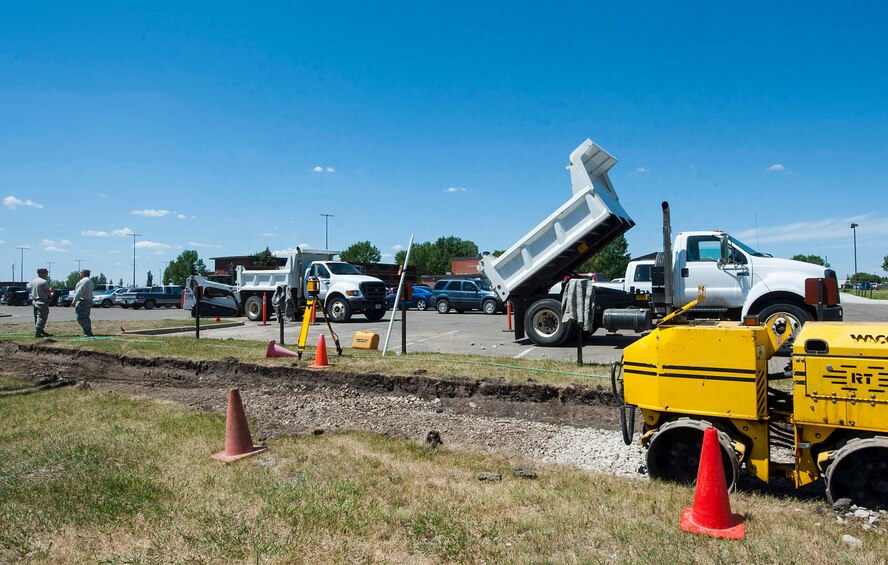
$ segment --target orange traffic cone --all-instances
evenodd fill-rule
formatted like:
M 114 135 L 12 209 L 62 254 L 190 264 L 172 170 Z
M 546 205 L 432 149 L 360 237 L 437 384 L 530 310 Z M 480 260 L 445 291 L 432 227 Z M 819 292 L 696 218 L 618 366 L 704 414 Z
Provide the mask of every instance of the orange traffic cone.
M 281 346 L 277 345 L 275 340 L 270 340 L 267 349 L 266 356 L 267 358 L 278 357 L 296 357 L 297 353 L 287 349 Z
M 714 427 L 705 429 L 696 485 L 693 508 L 685 508 L 681 516 L 680 526 L 683 531 L 730 539 L 745 539 L 744 519 L 742 515 L 732 514 L 717 433 Z
M 224 451 L 211 455 L 214 459 L 225 462 L 232 462 L 264 451 L 268 448 L 261 446 L 254 446 L 252 440 L 238 388 L 229 389 L 226 423 L 226 435 Z
M 325 338 L 323 334 L 320 334 L 314 363 L 308 367 L 311 368 L 325 368 L 332 367 L 328 361 Z

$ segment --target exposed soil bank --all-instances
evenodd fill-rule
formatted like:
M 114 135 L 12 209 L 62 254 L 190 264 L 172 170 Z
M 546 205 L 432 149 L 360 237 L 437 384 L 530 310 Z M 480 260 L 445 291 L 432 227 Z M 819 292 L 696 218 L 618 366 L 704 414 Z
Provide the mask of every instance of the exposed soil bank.
M 0 341 L 3 370 L 36 381 L 57 378 L 73 379 L 96 389 L 175 402 L 203 410 L 224 411 L 229 387 L 239 386 L 248 416 L 255 422 L 253 433 L 259 439 L 283 433 L 300 433 L 321 429 L 364 429 L 395 436 L 422 440 L 430 430 L 439 431 L 444 442 L 514 452 L 550 460 L 547 445 L 567 427 L 617 430 L 618 422 L 611 392 L 600 386 L 556 387 L 536 382 L 516 383 L 503 380 L 480 380 L 460 377 L 438 378 L 424 375 L 396 376 L 328 370 L 318 371 L 298 367 L 268 366 L 241 362 L 234 358 L 217 361 L 138 357 L 56 347 L 41 343 L 23 345 Z

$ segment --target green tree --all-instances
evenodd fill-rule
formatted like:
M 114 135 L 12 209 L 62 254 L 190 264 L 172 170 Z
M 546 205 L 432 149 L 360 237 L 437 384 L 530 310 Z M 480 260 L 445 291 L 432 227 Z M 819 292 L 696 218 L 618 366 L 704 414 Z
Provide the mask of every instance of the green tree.
M 497 257 L 501 256 L 505 251 L 506 250 L 498 249 L 491 252 L 491 254 L 492 256 Z
M 624 275 L 628 264 L 631 258 L 628 252 L 628 243 L 624 235 L 621 235 L 602 250 L 577 268 L 577 272 L 594 272 L 599 273 L 610 279 L 620 277 Z
M 817 255 L 813 255 L 795 254 L 791 259 L 793 260 L 805 262 L 822 266 L 829 268 L 830 266 L 825 260 L 825 259 Z
M 360 241 L 351 245 L 340 253 L 340 259 L 347 262 L 354 263 L 375 263 L 379 262 L 381 258 L 381 251 L 369 241 Z
M 272 253 L 268 246 L 264 250 L 256 253 L 252 256 L 255 258 L 255 263 L 257 267 L 265 267 L 272 268 L 277 266 L 276 257 Z
M 98 288 L 102 285 L 107 284 L 107 279 L 104 274 L 100 272 L 98 276 L 92 276 L 90 277 L 96 287 Z
M 185 250 L 173 261 L 169 263 L 163 274 L 163 282 L 184 286 L 186 280 L 188 276 L 199 274 L 201 275 L 206 274 L 207 270 L 205 265 L 198 255 L 197 250 Z
M 434 242 L 430 259 L 430 274 L 443 274 L 451 271 L 451 263 L 453 258 L 462 257 L 475 257 L 479 256 L 479 251 L 477 245 L 471 241 L 452 236 L 440 238 Z
M 122 276 L 119 280 L 118 285 L 119 287 L 123 287 L 124 285 Z
M 72 271 L 67 278 L 64 286 L 67 288 L 71 288 L 75 287 L 77 283 L 80 279 L 80 275 L 79 271 Z
M 153 281 L 154 283 L 152 272 L 149 270 L 146 275 L 146 286 L 150 287 L 153 286 Z
M 883 257 L 882 270 L 888 272 L 888 256 Z
M 438 275 L 450 272 L 451 268 L 451 259 L 459 257 L 479 257 L 478 247 L 474 242 L 456 237 L 450 236 L 440 238 L 434 242 L 425 242 L 414 245 L 411 252 L 410 263 L 417 267 L 417 275 L 433 274 Z M 395 254 L 395 262 L 402 265 L 407 251 L 401 250 Z

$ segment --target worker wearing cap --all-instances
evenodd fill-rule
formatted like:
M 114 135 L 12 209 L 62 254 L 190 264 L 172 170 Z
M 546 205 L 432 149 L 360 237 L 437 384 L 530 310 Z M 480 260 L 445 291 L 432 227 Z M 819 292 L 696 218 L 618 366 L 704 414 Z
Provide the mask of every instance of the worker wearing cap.
M 37 277 L 30 282 L 30 296 L 33 308 L 35 324 L 35 337 L 51 337 L 51 334 L 45 332 L 45 326 L 48 320 L 49 310 L 49 300 L 51 291 L 50 286 L 48 281 L 49 277 L 48 269 L 40 267 L 37 271 Z
M 81 279 L 77 284 L 74 291 L 73 303 L 77 316 L 77 320 L 83 330 L 84 336 L 93 337 L 91 326 L 90 314 L 93 301 L 93 294 L 94 284 L 90 277 L 91 272 L 88 268 L 81 271 Z

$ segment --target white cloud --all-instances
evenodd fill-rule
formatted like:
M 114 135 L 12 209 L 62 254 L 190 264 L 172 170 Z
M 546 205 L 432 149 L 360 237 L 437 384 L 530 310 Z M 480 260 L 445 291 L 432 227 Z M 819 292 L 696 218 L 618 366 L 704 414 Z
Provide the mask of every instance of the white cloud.
M 313 172 L 318 173 L 335 173 L 336 169 L 332 167 L 328 167 L 316 166 L 312 169 Z
M 134 232 L 129 228 L 121 228 L 113 230 L 110 232 L 99 230 L 86 230 L 81 232 L 81 235 L 89 237 L 125 237 L 132 236 Z
M 267 232 L 266 233 L 262 233 L 261 236 L 266 237 L 277 237 L 278 235 L 277 233 Z
M 401 250 L 403 248 L 402 245 L 398 244 L 398 245 L 391 246 L 390 249 L 397 251 Z
M 156 242 L 148 241 L 139 241 L 134 245 L 138 249 L 161 249 L 166 250 L 171 248 L 171 245 Z
M 0 239 L 0 244 L 5 244 L 6 242 L 7 241 L 1 240 Z
M 154 250 L 153 255 L 160 256 L 166 255 L 166 251 L 164 251 L 158 250 L 160 251 L 155 251 Z
M 866 227 L 866 237 L 888 235 L 888 218 L 879 218 L 868 214 L 859 216 L 840 218 L 828 218 L 806 222 L 798 222 L 770 227 L 763 227 L 749 229 L 732 234 L 742 240 L 764 242 L 810 241 L 848 240 L 851 236 L 850 223 L 854 222 Z M 861 228 L 858 228 L 858 240 L 861 236 Z
M 444 188 L 444 192 L 450 193 L 461 192 L 465 192 L 467 188 L 459 187 L 449 187 L 445 189 Z
M 177 215 L 177 219 L 183 220 L 187 219 L 187 216 L 181 213 Z
M 10 195 L 3 198 L 3 204 L 7 207 L 11 209 L 15 209 L 20 206 L 31 207 L 39 209 L 43 208 L 43 205 L 35 202 L 29 199 L 23 200 Z
M 322 173 L 324 169 L 320 166 L 316 166 L 311 170 L 316 173 Z
M 382 253 L 381 256 L 381 258 L 394 258 L 394 254 L 388 253 Z
M 784 165 L 777 163 L 772 165 L 765 170 L 770 171 L 784 171 L 785 169 Z
M 54 245 L 49 245 L 45 247 L 44 247 L 43 251 L 48 252 L 54 252 L 63 253 L 67 252 L 67 250 L 62 248 L 60 248 Z
M 326 170 L 327 173 L 333 173 L 335 172 L 335 168 L 331 167 L 327 167 Z
M 297 253 L 297 248 L 304 250 L 309 249 L 316 249 L 309 243 L 303 243 L 298 244 L 294 247 L 276 250 L 272 250 L 272 254 L 276 256 L 282 257 Z
M 638 167 L 637 169 L 636 167 L 635 173 L 640 174 L 644 174 L 650 172 L 650 169 L 645 167 Z
M 145 209 L 143 210 L 132 210 L 130 214 L 146 217 L 162 217 L 176 213 L 168 210 L 158 209 Z
M 70 241 L 63 239 L 57 242 L 53 240 L 43 239 L 40 244 L 42 246 L 69 246 L 73 244 Z
M 218 245 L 215 245 L 190 241 L 189 240 L 188 245 L 192 247 L 203 248 L 218 248 L 222 246 Z

